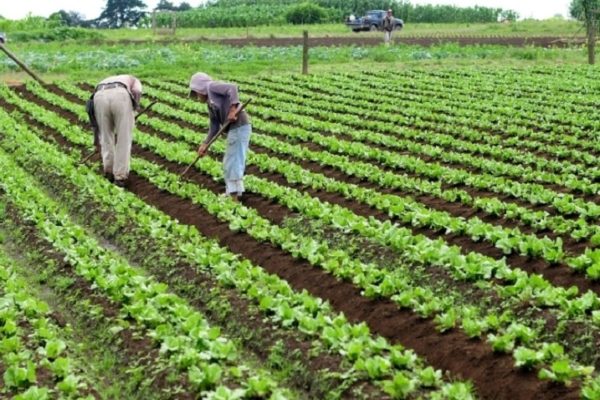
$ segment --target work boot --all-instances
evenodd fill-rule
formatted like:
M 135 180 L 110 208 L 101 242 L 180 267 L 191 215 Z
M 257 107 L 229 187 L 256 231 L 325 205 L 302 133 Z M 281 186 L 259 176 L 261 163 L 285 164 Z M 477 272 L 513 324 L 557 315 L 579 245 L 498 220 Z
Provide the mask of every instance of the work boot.
M 124 188 L 126 188 L 128 183 L 127 179 L 123 179 L 117 180 L 118 179 L 114 180 L 114 184 L 119 187 Z
M 242 193 L 240 192 L 232 192 L 228 194 L 232 200 L 237 202 L 241 202 L 242 198 Z
M 114 177 L 113 173 L 109 172 L 104 172 L 104 176 L 108 181 L 112 183 L 113 181 L 114 183 Z

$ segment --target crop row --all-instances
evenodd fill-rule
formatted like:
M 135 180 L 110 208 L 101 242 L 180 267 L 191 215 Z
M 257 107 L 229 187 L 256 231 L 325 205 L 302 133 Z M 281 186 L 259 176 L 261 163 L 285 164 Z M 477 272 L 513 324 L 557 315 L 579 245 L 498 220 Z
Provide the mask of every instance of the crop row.
M 394 166 L 404 171 L 433 179 L 434 182 L 424 181 L 437 188 L 432 194 L 441 191 L 442 184 L 451 185 L 461 184 L 478 189 L 491 191 L 496 193 L 509 195 L 529 202 L 533 204 L 549 204 L 565 215 L 574 214 L 587 218 L 594 219 L 600 217 L 600 206 L 569 194 L 558 193 L 545 188 L 541 185 L 522 183 L 486 174 L 474 174 L 464 170 L 447 168 L 442 166 L 428 163 L 418 158 L 394 153 L 383 155 L 390 157 Z M 299 116 L 293 113 L 278 112 L 271 109 L 271 114 L 276 114 L 286 125 L 291 123 L 309 132 L 316 128 L 336 132 L 336 127 L 332 128 L 330 123 Z M 177 104 L 186 110 L 196 112 L 205 112 L 197 105 L 180 99 Z M 468 199 L 472 196 L 463 190 L 459 193 L 466 196 L 457 196 L 464 202 L 463 197 Z M 182 87 L 174 88 L 182 96 L 186 90 Z M 360 146 L 358 143 L 347 142 L 348 147 Z M 331 137 L 330 142 L 339 142 Z M 408 178 L 405 174 L 399 177 Z M 313 132 L 312 135 L 319 135 Z
M 187 155 L 186 153 L 184 157 L 184 151 L 182 147 L 174 144 L 168 144 L 163 142 L 163 147 L 168 146 L 172 149 L 167 156 L 174 157 L 180 162 L 182 163 L 182 164 L 187 162 L 193 158 L 193 152 L 187 151 Z M 138 132 L 138 139 L 139 143 L 143 145 L 147 145 L 153 141 L 149 142 L 150 138 L 147 138 L 147 136 L 142 134 Z M 174 190 L 174 185 L 172 185 L 163 188 L 170 190 Z M 180 189 L 185 191 L 181 192 L 183 193 L 187 193 L 187 191 L 192 189 L 185 186 L 188 189 Z M 218 165 L 214 165 L 213 170 L 219 168 Z M 249 229 L 248 227 L 243 225 L 241 225 L 242 228 Z M 161 150 L 157 147 L 156 146 L 155 151 L 159 151 Z M 177 186 L 177 187 L 181 187 L 181 183 L 180 182 Z M 199 164 L 199 167 L 202 167 L 203 164 Z M 179 150 L 175 151 L 176 148 L 180 148 Z M 160 139 L 154 139 L 154 141 L 158 140 Z M 176 154 L 180 154 L 177 157 Z M 205 163 L 209 161 L 207 161 L 202 162 Z M 513 331 L 513 337 L 515 333 Z M 249 223 L 247 222 L 246 221 L 246 225 Z M 150 179 L 150 176 L 147 177 Z M 159 183 L 158 181 L 157 184 Z M 556 294 L 558 293 L 553 293 Z M 406 296 L 409 297 L 411 296 Z
M 409 198 L 390 195 L 382 195 L 373 190 L 363 188 L 356 185 L 340 184 L 332 179 L 328 179 L 331 183 L 326 189 L 337 192 L 347 197 L 364 202 L 376 208 L 384 211 L 392 217 L 398 218 L 415 226 L 426 226 L 436 230 L 465 234 L 476 240 L 488 240 L 508 254 L 518 249 L 524 255 L 544 258 L 550 262 L 559 262 L 565 258 L 560 239 L 554 242 L 547 239 L 539 239 L 532 235 L 524 235 L 516 228 L 511 230 L 485 223 L 477 218 L 465 219 L 454 217 L 445 212 L 433 211 Z M 349 175 L 357 175 L 379 185 L 401 182 L 401 178 L 390 173 L 384 173 L 369 164 L 362 164 L 343 157 L 309 150 L 301 146 L 289 144 L 287 140 L 282 142 L 260 134 L 255 134 L 253 142 L 281 154 L 289 155 L 299 160 L 308 159 L 324 165 L 335 166 Z M 307 134 L 303 131 L 283 126 L 255 121 L 255 126 L 272 135 L 284 135 L 288 138 L 306 138 Z M 305 181 L 310 186 L 316 187 L 323 178 L 309 172 Z M 191 124 L 196 122 L 197 117 L 192 115 L 188 119 L 186 114 L 170 110 L 167 115 L 177 115 Z M 178 135 L 193 143 L 197 140 L 196 135 L 183 129 Z M 348 153 L 354 151 L 351 144 L 337 143 L 338 148 L 348 149 Z M 149 123 L 159 130 L 170 130 L 166 123 L 155 124 Z M 593 237 L 593 244 L 599 234 L 593 225 L 588 225 Z M 585 264 L 583 258 L 572 261 L 572 265 L 577 268 Z M 422 192 L 428 192 L 426 186 Z M 160 112 L 167 109 L 163 106 Z M 330 140 L 331 146 L 336 145 Z
M 551 104 L 544 106 L 540 104 L 530 105 L 517 99 L 503 96 L 483 96 L 485 101 L 481 101 L 477 93 L 456 93 L 456 98 L 448 99 L 448 103 L 464 101 L 463 107 L 472 106 L 474 112 L 485 114 L 490 120 L 495 122 L 497 127 L 517 125 L 536 131 L 544 131 L 551 138 L 558 138 L 562 135 L 569 135 L 570 142 L 573 138 L 583 141 L 593 138 L 593 130 L 598 128 L 598 122 L 589 116 L 589 112 L 576 113 L 566 110 L 561 110 L 561 93 L 550 94 L 547 99 Z M 439 90 L 443 82 L 430 82 L 429 87 L 424 84 L 427 80 L 422 81 L 418 78 L 414 81 L 423 85 L 417 93 L 422 96 L 431 96 L 433 92 Z M 451 87 L 442 92 L 442 97 L 454 94 L 460 90 Z M 382 84 L 385 80 L 381 74 L 375 73 L 374 83 Z M 404 79 L 393 80 L 404 85 Z M 458 85 L 465 85 L 469 83 L 464 81 Z M 494 115 L 494 110 L 498 111 Z
M 544 84 L 537 82 L 536 92 L 532 95 L 532 90 L 527 88 L 531 76 L 526 80 L 520 79 L 517 73 L 501 78 L 497 77 L 492 82 L 488 76 L 473 79 L 463 76 L 457 77 L 450 74 L 444 74 L 438 77 L 427 72 L 419 74 L 407 74 L 408 81 L 402 77 L 392 78 L 396 82 L 411 87 L 413 82 L 422 92 L 431 95 L 431 90 L 438 90 L 443 86 L 446 90 L 436 93 L 441 94 L 441 98 L 445 98 L 450 94 L 456 93 L 458 97 L 471 103 L 476 109 L 488 112 L 493 112 L 496 106 L 498 114 L 504 117 L 503 123 L 511 123 L 513 114 L 519 124 L 534 129 L 546 131 L 552 134 L 561 132 L 583 140 L 593 138 L 593 130 L 598 128 L 598 122 L 592 118 L 590 112 L 594 107 L 590 104 L 591 98 L 587 96 L 585 105 L 571 105 L 564 97 L 567 82 L 574 86 L 589 86 L 593 81 L 579 77 L 579 83 L 571 77 L 564 79 L 561 88 L 553 87 L 549 90 L 537 89 Z M 538 99 L 534 104 L 530 104 L 531 97 L 542 94 L 544 101 L 542 105 Z M 390 78 L 379 73 L 374 73 L 380 82 L 390 81 Z M 499 92 L 504 92 L 508 88 L 514 95 L 499 96 Z M 520 80 L 521 87 L 516 87 L 514 83 L 516 79 Z M 485 100 L 475 104 L 476 99 Z M 525 89 L 525 94 L 519 91 Z M 565 110 L 564 106 L 571 106 Z M 479 90 L 483 86 L 484 90 Z
M 93 398 L 93 396 L 85 397 L 91 387 L 79 370 L 78 363 L 70 356 L 71 348 L 69 343 L 65 338 L 65 332 L 52 321 L 50 308 L 47 303 L 41 300 L 22 276 L 16 261 L 9 257 L 0 246 L 0 283 L 2 288 L 0 292 L 0 355 L 2 360 L 3 380 L 3 393 L 12 395 L 15 400 L 46 399 L 52 397 L 63 397 Z M 5 204 L 0 197 L 0 214 L 4 219 Z
M 227 389 L 217 389 L 218 382 L 236 381 L 245 388 L 243 394 L 253 396 L 254 385 L 264 386 L 266 382 L 272 382 L 273 393 L 279 391 L 267 373 L 241 364 L 239 351 L 233 342 L 222 336 L 218 328 L 211 327 L 203 316 L 191 309 L 184 300 L 168 292 L 166 286 L 144 275 L 114 253 L 105 249 L 93 238 L 86 234 L 84 228 L 71 222 L 68 214 L 49 198 L 4 153 L 0 157 L 2 168 L 2 187 L 11 201 L 25 219 L 35 224 L 40 234 L 58 250 L 65 254 L 65 258 L 73 265 L 79 275 L 90 282 L 115 302 L 123 305 L 121 311 L 148 330 L 147 335 L 160 344 L 161 350 L 174 366 L 187 373 L 191 382 L 203 391 L 215 390 L 222 391 Z M 247 376 L 250 371 L 254 377 Z
M 452 148 L 456 151 L 493 156 L 501 160 L 533 165 L 538 169 L 549 169 L 556 172 L 567 171 L 573 173 L 582 173 L 577 167 L 581 161 L 593 165 L 598 159 L 587 153 L 571 150 L 572 156 L 577 162 L 565 160 L 561 161 L 539 157 L 522 150 L 523 146 L 533 149 L 540 149 L 557 154 L 564 154 L 565 148 L 521 138 L 508 138 L 485 131 L 472 129 L 460 122 L 465 120 L 465 116 L 457 115 L 456 107 L 445 109 L 447 103 L 436 100 L 425 101 L 417 96 L 404 104 L 378 102 L 377 91 L 371 93 L 360 90 L 361 84 L 351 78 L 339 77 L 335 79 L 319 76 L 297 77 L 285 77 L 277 76 L 263 79 L 260 83 L 267 88 L 281 91 L 321 101 L 326 110 L 338 111 L 362 117 L 366 127 L 369 122 L 376 123 L 376 129 L 381 129 L 391 122 L 396 126 L 388 132 L 397 139 L 403 138 Z M 421 129 L 412 129 L 413 124 Z M 427 123 L 428 119 L 436 124 Z
M 203 244 L 200 236 L 192 228 L 181 226 L 172 228 L 176 234 L 166 231 L 156 224 L 146 228 L 151 230 L 154 237 L 168 243 L 177 242 L 177 236 L 184 236 L 189 243 L 179 247 L 189 260 L 203 260 L 202 268 L 217 274 L 224 285 L 236 285 L 261 306 L 265 312 L 285 327 L 297 327 L 303 332 L 312 336 L 316 336 L 333 350 L 346 355 L 357 370 L 380 382 L 384 390 L 393 393 L 405 393 L 399 391 L 416 390 L 421 386 L 424 388 L 441 385 L 440 373 L 429 368 L 419 367 L 419 362 L 411 351 L 405 351 L 400 347 L 387 345 L 381 338 L 376 340 L 370 338 L 369 330 L 364 324 L 353 326 L 341 315 L 333 315 L 327 304 L 304 293 L 294 294 L 286 283 L 265 275 L 260 268 L 253 267 L 207 241 Z M 138 172 L 153 171 L 153 179 L 167 183 L 156 168 L 150 164 L 134 159 L 134 167 Z M 38 157 L 45 157 L 46 168 L 56 168 L 56 162 L 61 158 L 60 153 L 46 149 L 40 151 Z M 102 200 L 120 203 L 126 195 L 104 182 L 105 190 L 110 187 Z M 441 386 L 439 394 L 431 393 L 432 397 L 455 392 L 464 394 L 467 387 L 457 384 Z M 220 205 L 222 209 L 219 213 L 226 214 L 234 212 L 238 204 L 209 198 L 213 205 Z M 155 218 L 146 215 L 138 217 L 144 221 L 162 221 L 166 228 L 174 223 L 163 216 Z M 141 208 L 144 204 L 133 196 L 128 196 L 133 211 Z M 68 159 L 61 170 L 76 172 L 71 168 L 76 160 Z M 26 139 L 24 131 L 19 133 L 24 144 L 34 139 L 29 135 Z M 90 178 L 89 173 L 86 179 L 80 177 L 76 180 L 80 185 Z M 86 141 L 84 135 L 78 134 L 79 141 Z M 133 212 L 128 218 L 136 218 Z M 101 179 L 96 177 L 96 181 L 105 182 Z M 70 140 L 76 137 L 75 131 Z M 21 159 L 26 160 L 24 152 Z

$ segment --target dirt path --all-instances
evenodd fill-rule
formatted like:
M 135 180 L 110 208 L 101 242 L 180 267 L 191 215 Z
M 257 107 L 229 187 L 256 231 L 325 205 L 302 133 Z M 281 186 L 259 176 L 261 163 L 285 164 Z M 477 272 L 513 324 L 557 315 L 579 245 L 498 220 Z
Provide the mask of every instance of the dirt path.
M 457 43 L 461 46 L 478 45 L 498 45 L 522 47 L 526 46 L 545 47 L 558 47 L 562 48 L 580 45 L 585 42 L 585 38 L 579 38 L 555 36 L 528 37 L 486 36 L 450 36 L 428 37 L 407 37 L 398 32 L 393 40 L 396 45 L 418 45 L 427 47 L 447 43 Z M 201 38 L 169 40 L 145 41 L 136 40 L 102 41 L 90 41 L 90 44 L 151 44 L 202 43 L 220 44 L 237 47 L 253 46 L 264 47 L 275 47 L 298 46 L 302 45 L 303 37 L 259 38 L 249 38 L 236 38 L 214 39 Z M 319 46 L 376 46 L 383 43 L 383 37 L 366 37 L 357 32 L 356 36 L 324 37 L 317 37 L 309 38 L 310 47 Z

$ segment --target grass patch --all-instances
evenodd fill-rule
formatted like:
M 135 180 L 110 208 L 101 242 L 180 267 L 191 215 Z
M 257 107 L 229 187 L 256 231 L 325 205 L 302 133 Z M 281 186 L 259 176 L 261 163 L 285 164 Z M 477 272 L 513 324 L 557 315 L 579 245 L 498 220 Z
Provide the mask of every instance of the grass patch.
M 131 73 L 143 78 L 148 77 L 167 76 L 172 79 L 188 79 L 194 72 L 205 71 L 219 77 L 229 77 L 254 75 L 264 73 L 288 73 L 301 71 L 302 50 L 300 46 L 282 47 L 246 47 L 240 48 L 196 43 L 190 44 L 143 44 L 97 45 L 53 43 L 42 44 L 31 43 L 13 46 L 12 50 L 28 65 L 48 81 L 67 79 L 84 80 L 99 80 L 110 74 Z M 351 71 L 357 68 L 372 69 L 383 67 L 435 65 L 458 66 L 464 63 L 474 65 L 494 63 L 498 64 L 535 63 L 586 64 L 587 58 L 584 48 L 552 49 L 528 47 L 517 48 L 502 46 L 483 45 L 462 47 L 451 42 L 441 45 L 426 47 L 404 45 L 365 47 L 350 46 L 342 47 L 315 47 L 310 50 L 309 71 L 313 73 L 332 67 L 339 71 Z M 26 77 L 10 59 L 0 59 L 0 80 L 8 84 L 21 81 Z

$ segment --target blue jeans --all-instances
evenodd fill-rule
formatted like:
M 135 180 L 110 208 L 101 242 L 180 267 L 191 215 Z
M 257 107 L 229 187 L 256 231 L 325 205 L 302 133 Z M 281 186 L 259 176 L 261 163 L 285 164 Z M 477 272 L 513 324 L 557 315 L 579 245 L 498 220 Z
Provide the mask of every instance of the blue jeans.
M 226 193 L 228 194 L 237 192 L 241 194 L 244 190 L 243 180 L 247 155 L 252 129 L 250 123 L 228 131 L 227 139 L 227 147 L 223 159 L 224 177 L 226 185 Z

